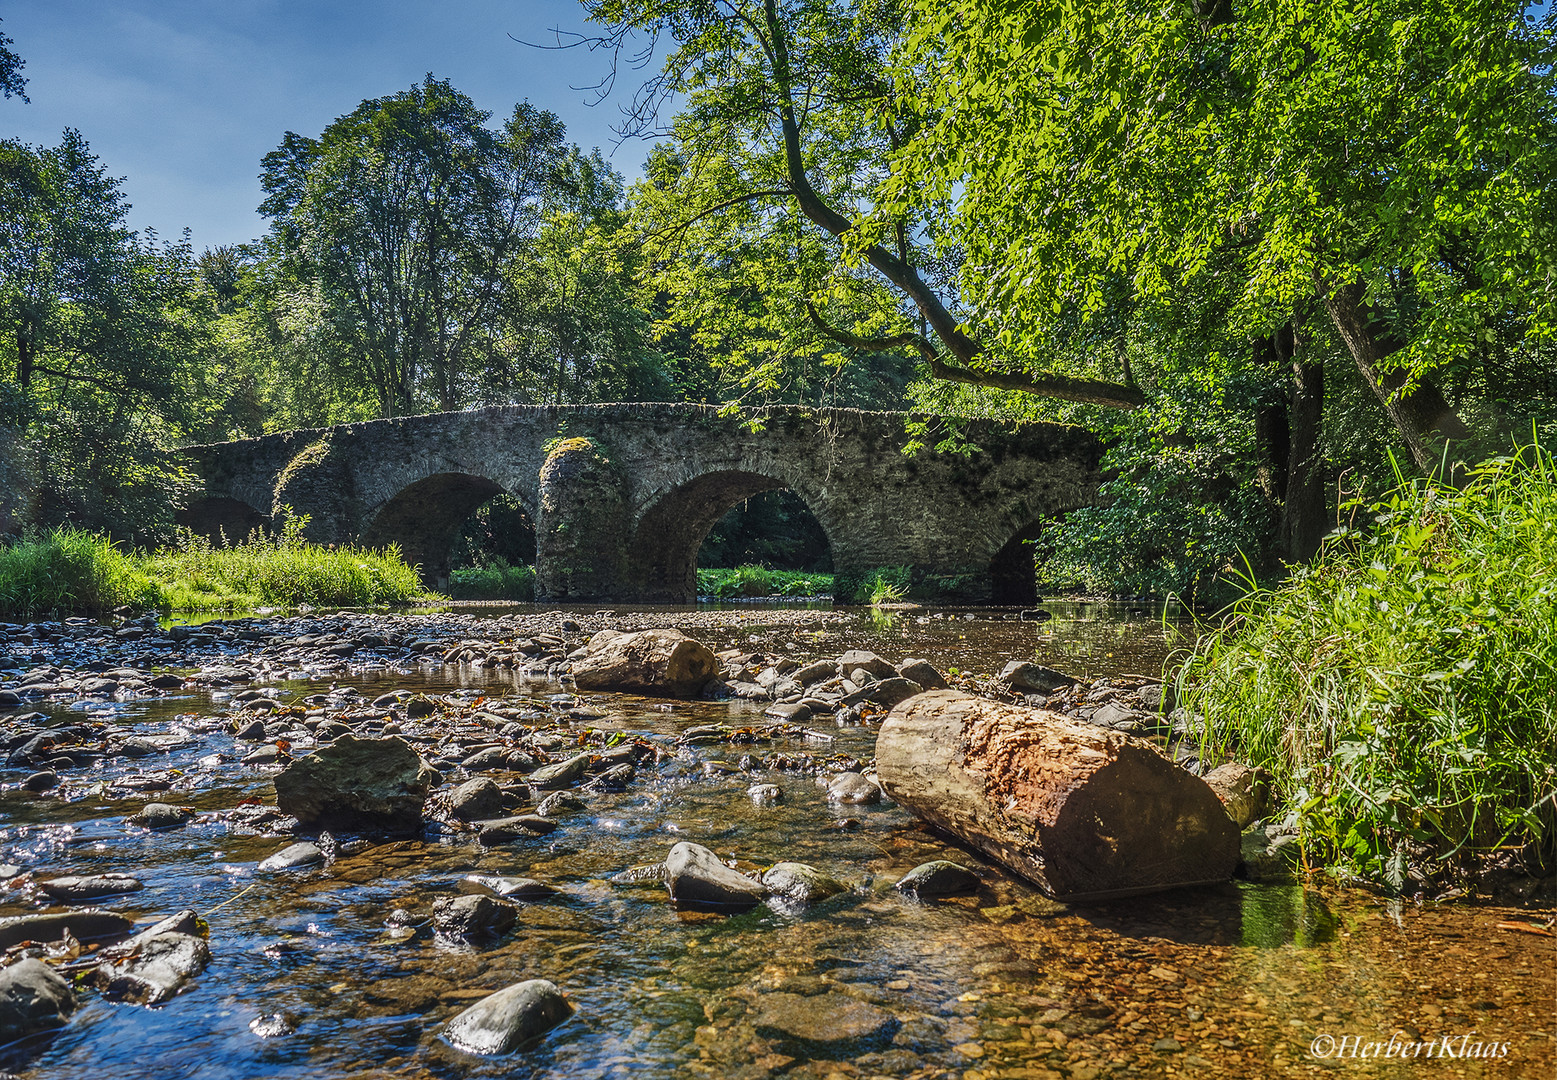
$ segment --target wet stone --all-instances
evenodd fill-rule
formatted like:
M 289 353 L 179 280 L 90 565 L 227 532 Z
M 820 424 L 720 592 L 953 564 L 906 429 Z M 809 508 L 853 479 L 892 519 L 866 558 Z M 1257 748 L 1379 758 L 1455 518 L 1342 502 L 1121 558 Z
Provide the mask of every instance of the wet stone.
M 842 883 L 812 866 L 795 862 L 780 862 L 767 870 L 762 877 L 762 883 L 772 895 L 792 903 L 805 905 L 816 903 L 846 891 L 846 886 Z
M 148 803 L 138 812 L 126 819 L 128 823 L 152 830 L 161 830 L 179 827 L 190 821 L 194 814 L 193 807 L 178 807 L 163 803 Z
M 29 775 L 23 782 L 24 789 L 35 793 L 47 791 L 55 787 L 59 781 L 57 773 L 52 770 L 45 770 Z
M 67 903 L 129 893 L 141 890 L 144 884 L 130 875 L 118 873 L 109 873 L 98 875 L 61 877 L 40 882 L 38 888 L 51 899 Z
M 468 941 L 499 936 L 512 928 L 516 920 L 516 905 L 481 893 L 439 899 L 434 904 L 433 925 L 438 936 L 452 941 Z
M 758 1035 L 774 1041 L 781 1050 L 802 1055 L 833 1056 L 853 1055 L 886 1047 L 899 1026 L 899 1020 L 888 1011 L 839 993 L 807 996 L 778 992 L 763 995 L 758 1001 L 752 1025 Z
M 210 946 L 201 938 L 187 933 L 163 932 L 141 941 L 132 955 L 120 960 L 102 964 L 89 974 L 88 983 L 101 989 L 109 996 L 140 1004 L 153 1005 L 161 1003 L 177 995 L 191 979 L 205 969 L 211 959 Z
M 0 949 L 7 949 L 24 941 L 50 942 L 62 939 L 67 930 L 77 940 L 84 942 L 119 939 L 128 936 L 132 925 L 128 917 L 101 909 L 90 908 L 73 911 L 42 913 L 0 918 Z
M 828 801 L 851 805 L 869 804 L 879 802 L 881 798 L 880 788 L 862 775 L 856 772 L 845 772 L 837 775 L 827 784 Z
M 445 1028 L 444 1037 L 454 1047 L 472 1054 L 489 1055 L 509 1053 L 538 1038 L 566 1020 L 574 1011 L 556 985 L 546 980 L 534 979 L 511 985 L 479 1001 L 453 1018 Z
M 537 815 L 520 815 L 511 817 L 478 822 L 480 829 L 477 838 L 479 843 L 485 846 L 492 846 L 548 834 L 557 828 L 556 821 Z
M 762 884 L 726 866 L 715 853 L 703 846 L 688 842 L 681 842 L 673 846 L 664 864 L 665 880 L 672 901 L 679 905 L 702 909 L 739 910 L 753 907 L 765 898 L 768 892 Z
M 895 888 L 902 892 L 915 894 L 921 897 L 938 897 L 978 892 L 980 884 L 978 877 L 966 868 L 946 860 L 936 860 L 915 867 L 896 883 Z
M 461 892 L 488 895 L 514 900 L 540 900 L 557 894 L 554 887 L 533 878 L 478 874 L 471 874 L 462 878 L 458 886 Z
M 8 1043 L 34 1033 L 63 1026 L 75 1008 L 75 1001 L 68 982 L 45 963 L 28 957 L 0 971 L 0 1043 Z
M 268 857 L 259 863 L 258 869 L 265 872 L 305 868 L 321 864 L 324 860 L 324 854 L 316 844 L 306 841 L 300 841 L 284 848 Z
M 450 796 L 450 809 L 455 818 L 465 821 L 473 821 L 496 818 L 501 815 L 503 808 L 502 790 L 490 779 L 476 777 L 455 789 Z

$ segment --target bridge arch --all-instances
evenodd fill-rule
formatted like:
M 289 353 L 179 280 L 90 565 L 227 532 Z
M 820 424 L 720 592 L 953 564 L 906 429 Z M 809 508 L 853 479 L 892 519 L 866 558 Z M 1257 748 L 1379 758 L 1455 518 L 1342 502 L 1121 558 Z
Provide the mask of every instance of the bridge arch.
M 749 468 L 715 468 L 659 490 L 644 508 L 628 541 L 626 565 L 635 582 L 641 583 L 643 601 L 665 603 L 693 603 L 697 595 L 696 573 L 698 552 L 713 526 L 732 508 L 762 491 L 790 490 L 816 519 L 836 556 L 839 526 L 825 499 L 773 474 L 776 470 L 755 471 Z
M 440 472 L 411 482 L 387 499 L 373 514 L 361 540 L 373 548 L 397 543 L 407 563 L 419 567 L 423 582 L 435 589 L 448 586 L 451 553 L 462 524 L 474 511 L 507 489 L 489 477 L 464 472 Z M 511 492 L 523 505 L 533 522 L 534 508 L 523 492 Z

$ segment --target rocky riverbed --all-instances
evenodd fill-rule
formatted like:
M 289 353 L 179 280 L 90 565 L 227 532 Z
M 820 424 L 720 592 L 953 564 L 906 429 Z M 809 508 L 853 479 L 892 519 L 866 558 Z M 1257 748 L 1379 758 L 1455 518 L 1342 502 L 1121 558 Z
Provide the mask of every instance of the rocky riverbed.
M 1073 680 L 1024 652 L 959 671 L 939 658 L 857 649 L 853 617 L 832 611 L 677 612 L 673 624 L 714 649 L 718 675 L 705 700 L 579 690 L 570 676 L 592 634 L 665 627 L 663 612 L 302 616 L 165 627 L 151 620 L 0 627 L 4 834 L 0 836 L 0 946 L 8 950 L 0 1037 L 35 1033 L 8 1051 L 11 1071 L 41 1076 L 509 1075 L 586 1075 L 1083 1077 L 1119 1073 L 1306 1071 L 1308 1039 L 1407 1025 L 1424 1036 L 1455 1024 L 1509 1040 L 1508 1068 L 1552 1063 L 1550 946 L 1529 910 L 1393 906 L 1356 895 L 1307 891 L 1290 883 L 1280 827 L 1252 832 L 1251 883 L 1090 908 L 1066 908 L 929 832 L 882 797 L 870 774 L 874 726 L 897 699 L 940 682 L 1058 709 L 1096 725 L 1151 736 L 1194 771 L 1192 723 L 1149 676 Z M 331 791 L 373 792 L 348 805 Z

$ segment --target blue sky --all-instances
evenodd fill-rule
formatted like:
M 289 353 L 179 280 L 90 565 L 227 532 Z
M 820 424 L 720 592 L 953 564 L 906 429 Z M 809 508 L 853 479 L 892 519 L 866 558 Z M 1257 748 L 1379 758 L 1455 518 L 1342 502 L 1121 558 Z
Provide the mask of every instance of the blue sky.
M 30 104 L 0 98 L 0 136 L 53 145 L 65 127 L 77 128 L 113 175 L 125 177 L 132 226 L 173 238 L 187 225 L 197 248 L 251 241 L 265 231 L 258 213 L 260 159 L 290 130 L 312 136 L 363 100 L 405 89 L 431 72 L 453 84 L 499 121 L 525 98 L 560 115 L 573 142 L 602 148 L 620 172 L 635 177 L 648 149 L 641 141 L 612 146 L 621 97 L 637 82 L 624 80 L 615 98 L 590 108 L 591 92 L 572 88 L 596 83 L 608 68 L 603 55 L 579 49 L 559 52 L 530 49 L 508 37 L 552 42 L 551 28 L 588 30 L 575 0 L 23 0 L 0 0 L 0 27 L 23 60 Z

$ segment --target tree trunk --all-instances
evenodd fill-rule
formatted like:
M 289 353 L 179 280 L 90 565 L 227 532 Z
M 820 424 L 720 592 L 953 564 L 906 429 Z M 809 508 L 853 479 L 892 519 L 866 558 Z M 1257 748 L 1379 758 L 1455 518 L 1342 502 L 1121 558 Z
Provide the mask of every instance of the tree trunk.
M 1379 325 L 1363 302 L 1364 290 L 1360 283 L 1325 290 L 1324 301 L 1328 314 L 1355 360 L 1365 380 L 1380 399 L 1405 440 L 1417 467 L 1428 474 L 1438 469 L 1447 443 L 1471 438 L 1472 433 L 1432 381 L 1423 376 L 1409 392 L 1401 392 L 1407 383 L 1407 373 L 1397 368 L 1383 369 L 1380 363 L 1403 345 Z
M 1208 784 L 1170 762 L 1148 742 L 1043 710 L 1006 705 L 953 691 L 933 691 L 913 697 L 895 707 L 878 735 L 876 765 L 883 790 L 918 816 L 1006 865 L 1061 901 L 1102 899 L 1227 880 L 1240 856 L 1239 831 Z
M 1288 418 L 1290 435 L 1288 464 L 1285 471 L 1287 479 L 1280 530 L 1282 546 L 1288 560 L 1295 563 L 1307 562 L 1315 555 L 1328 528 L 1330 508 L 1326 499 L 1322 457 L 1319 444 L 1323 420 L 1324 372 L 1322 363 L 1306 356 L 1306 339 L 1289 327 L 1287 335 L 1278 334 L 1275 339 L 1278 356 L 1290 369 Z

